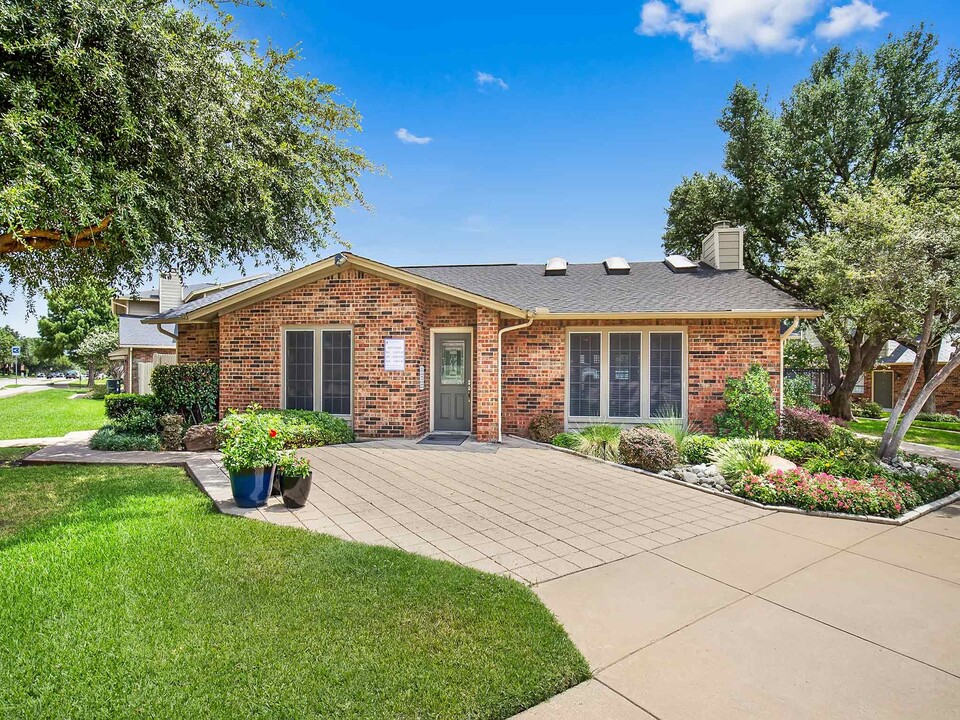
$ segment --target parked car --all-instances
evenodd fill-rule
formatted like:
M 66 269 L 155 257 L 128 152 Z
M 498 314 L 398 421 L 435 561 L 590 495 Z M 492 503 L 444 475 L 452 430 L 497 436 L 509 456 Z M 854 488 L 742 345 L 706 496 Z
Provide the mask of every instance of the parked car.
M 80 379 L 80 373 L 76 370 L 68 370 L 65 374 L 66 379 L 76 380 Z
M 36 375 L 37 378 L 42 379 L 46 379 L 46 374 L 42 372 L 38 372 Z
M 57 371 L 50 374 L 49 377 L 53 379 L 60 379 L 64 378 L 64 374 L 61 372 Z

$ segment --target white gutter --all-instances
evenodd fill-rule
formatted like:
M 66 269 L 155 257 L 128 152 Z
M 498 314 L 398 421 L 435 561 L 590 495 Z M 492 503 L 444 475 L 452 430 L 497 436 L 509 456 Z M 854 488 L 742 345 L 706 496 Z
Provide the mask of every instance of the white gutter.
M 498 443 L 502 443 L 502 337 L 507 332 L 522 329 L 530 326 L 534 320 L 535 312 L 528 311 L 527 316 L 528 319 L 522 323 L 501 328 L 498 332 L 497 361 L 498 377 L 498 390 L 497 394 L 498 406 L 498 411 L 497 415 L 498 421 Z
M 791 325 L 780 336 L 781 349 L 780 356 L 780 376 L 779 410 L 782 417 L 784 410 L 784 363 L 783 359 L 785 343 L 797 328 L 800 322 L 800 316 L 795 316 Z

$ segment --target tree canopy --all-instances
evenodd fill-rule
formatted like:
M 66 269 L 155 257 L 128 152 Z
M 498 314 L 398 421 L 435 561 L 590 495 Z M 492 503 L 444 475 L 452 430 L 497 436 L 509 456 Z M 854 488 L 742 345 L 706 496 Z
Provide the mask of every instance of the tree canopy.
M 718 122 L 727 137 L 722 173 L 698 173 L 686 178 L 671 193 L 664 242 L 666 251 L 699 257 L 701 241 L 717 218 L 733 220 L 745 225 L 744 267 L 758 276 L 810 303 L 824 301 L 812 275 L 798 275 L 792 262 L 801 244 L 815 237 L 823 238 L 831 228 L 831 207 L 852 192 L 866 192 L 875 181 L 906 182 L 920 161 L 930 168 L 960 155 L 958 104 L 960 100 L 960 64 L 955 58 L 944 64 L 938 56 L 938 39 L 921 27 L 880 45 L 873 54 L 831 48 L 812 65 L 809 76 L 796 86 L 775 112 L 757 88 L 737 83 Z M 849 416 L 850 391 L 861 373 L 873 365 L 885 341 L 899 335 L 878 336 L 880 324 L 869 328 L 829 321 L 813 326 L 826 350 L 831 379 L 831 406 L 836 415 Z M 842 283 L 833 289 L 849 294 L 854 286 Z
M 38 357 L 43 360 L 52 360 L 64 354 L 72 358 L 78 357 L 77 352 L 84 340 L 93 332 L 100 329 L 117 330 L 118 320 L 111 310 L 112 290 L 104 284 L 91 282 L 71 285 L 47 293 L 47 314 L 38 319 L 39 341 L 35 350 Z
M 232 19 L 213 1 L 206 5 L 158 0 L 11 0 L 0 5 L 0 188 L 0 276 L 30 294 L 86 278 L 112 278 L 118 286 L 134 289 L 155 270 L 205 274 L 221 263 L 242 266 L 253 258 L 274 265 L 295 259 L 335 237 L 335 209 L 364 200 L 357 181 L 372 165 L 344 136 L 360 129 L 360 115 L 352 105 L 337 101 L 334 86 L 293 74 L 299 51 L 259 50 L 257 43 L 236 38 Z

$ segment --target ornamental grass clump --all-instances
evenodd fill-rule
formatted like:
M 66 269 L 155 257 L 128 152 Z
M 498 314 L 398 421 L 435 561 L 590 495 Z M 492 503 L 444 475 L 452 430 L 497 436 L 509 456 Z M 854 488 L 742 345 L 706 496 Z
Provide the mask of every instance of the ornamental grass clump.
M 812 473 L 802 468 L 789 470 L 769 472 L 764 475 L 748 474 L 731 484 L 731 491 L 738 496 L 766 504 L 791 506 L 806 510 L 892 517 L 899 516 L 917 502 L 917 496 L 908 482 L 892 482 L 878 476 L 865 480 L 835 476 L 825 473 Z
M 621 432 L 619 427 L 606 424 L 598 424 L 585 427 L 577 434 L 577 444 L 574 449 L 583 454 L 614 462 L 620 461 L 619 449 Z
M 721 444 L 711 453 L 710 458 L 726 481 L 731 484 L 749 475 L 757 475 L 761 476 L 771 470 L 766 458 L 770 453 L 770 444 L 765 440 L 755 439 L 733 439 Z
M 641 427 L 629 428 L 622 432 L 620 439 L 620 454 L 624 464 L 652 472 L 661 472 L 671 468 L 678 464 L 680 459 L 677 443 L 674 437 L 654 427 Z

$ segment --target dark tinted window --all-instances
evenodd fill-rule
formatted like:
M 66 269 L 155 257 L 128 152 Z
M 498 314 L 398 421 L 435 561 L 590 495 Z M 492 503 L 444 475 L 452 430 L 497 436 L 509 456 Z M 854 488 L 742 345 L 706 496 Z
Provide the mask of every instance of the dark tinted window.
M 346 415 L 351 414 L 351 332 L 347 330 L 322 331 L 322 410 L 333 414 Z
M 291 409 L 314 410 L 314 331 L 286 331 L 285 384 L 286 407 Z
M 609 333 L 609 416 L 618 418 L 641 417 L 641 335 L 637 333 Z
M 570 415 L 577 417 L 600 417 L 600 373 L 601 369 L 600 356 L 601 335 L 597 333 L 574 333 L 569 335 L 569 357 L 570 376 L 569 380 L 570 400 Z
M 682 411 L 683 368 L 682 347 L 682 333 L 650 333 L 650 416 L 655 417 L 681 416 Z

